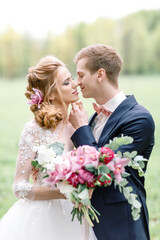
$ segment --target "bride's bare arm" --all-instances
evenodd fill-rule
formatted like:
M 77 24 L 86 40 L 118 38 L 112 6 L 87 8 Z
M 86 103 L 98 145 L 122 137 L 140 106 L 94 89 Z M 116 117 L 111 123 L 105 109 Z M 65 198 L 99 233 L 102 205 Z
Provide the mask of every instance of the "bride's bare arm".
M 49 187 L 45 186 L 40 186 L 38 187 L 37 185 L 36 190 L 34 200 L 43 200 L 58 199 L 66 199 L 66 197 L 62 194 L 60 193 L 58 189 L 56 189 L 54 190 Z

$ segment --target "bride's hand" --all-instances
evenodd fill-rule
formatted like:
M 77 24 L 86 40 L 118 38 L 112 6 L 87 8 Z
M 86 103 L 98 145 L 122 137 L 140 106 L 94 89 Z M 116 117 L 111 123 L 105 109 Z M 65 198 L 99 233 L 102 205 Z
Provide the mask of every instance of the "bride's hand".
M 89 194 L 89 199 L 91 199 L 93 194 L 94 189 L 90 189 L 88 190 Z
M 69 120 L 72 125 L 75 129 L 77 129 L 82 126 L 87 125 L 88 125 L 88 117 L 87 113 L 83 107 L 83 106 L 82 102 L 78 102 L 80 103 L 72 103 L 72 108 L 70 112 Z

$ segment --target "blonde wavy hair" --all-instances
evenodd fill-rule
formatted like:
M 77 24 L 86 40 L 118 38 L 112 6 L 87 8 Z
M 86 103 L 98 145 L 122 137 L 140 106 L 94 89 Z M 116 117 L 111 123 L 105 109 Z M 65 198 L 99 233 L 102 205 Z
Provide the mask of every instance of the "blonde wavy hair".
M 27 78 L 28 82 L 27 91 L 25 92 L 25 96 L 29 99 L 31 99 L 31 95 L 34 94 L 33 88 L 39 89 L 43 95 L 43 99 L 39 109 L 37 104 L 31 105 L 30 109 L 34 114 L 36 122 L 38 123 L 40 127 L 47 129 L 56 127 L 62 119 L 66 118 L 67 115 L 65 105 L 56 86 L 56 80 L 59 66 L 60 67 L 65 66 L 65 64 L 55 57 L 53 56 L 46 56 L 40 60 L 38 64 L 34 67 L 29 68 L 29 72 Z M 54 101 L 60 105 L 58 106 L 63 106 L 63 108 L 56 108 L 54 105 Z M 55 95 L 54 97 L 52 96 Z

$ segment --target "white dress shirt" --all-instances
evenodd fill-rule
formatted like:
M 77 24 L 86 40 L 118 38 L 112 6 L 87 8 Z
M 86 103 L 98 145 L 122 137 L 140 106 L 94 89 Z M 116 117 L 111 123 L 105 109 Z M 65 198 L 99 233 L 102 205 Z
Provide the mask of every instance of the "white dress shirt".
M 99 138 L 106 123 L 111 115 L 109 116 L 104 115 L 106 114 L 101 113 L 97 115 L 94 120 L 94 127 L 92 132 L 97 142 L 98 142 Z M 126 97 L 122 91 L 121 89 L 116 95 L 107 102 L 104 104 L 103 104 L 107 109 L 113 113 L 118 106 L 126 99 Z

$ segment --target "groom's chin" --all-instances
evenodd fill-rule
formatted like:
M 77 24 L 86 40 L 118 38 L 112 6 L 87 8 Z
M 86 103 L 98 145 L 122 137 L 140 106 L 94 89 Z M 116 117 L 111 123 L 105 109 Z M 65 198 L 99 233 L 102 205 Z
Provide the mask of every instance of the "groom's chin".
M 84 98 L 88 98 L 90 97 L 86 94 L 82 92 L 83 99 Z

